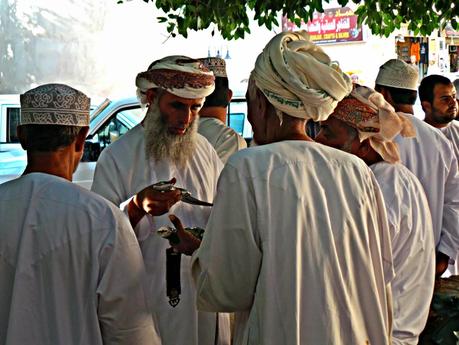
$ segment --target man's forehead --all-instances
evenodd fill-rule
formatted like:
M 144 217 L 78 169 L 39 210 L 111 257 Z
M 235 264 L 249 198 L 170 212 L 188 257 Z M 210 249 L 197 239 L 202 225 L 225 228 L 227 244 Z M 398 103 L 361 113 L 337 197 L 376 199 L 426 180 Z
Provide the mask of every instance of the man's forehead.
M 169 102 L 177 102 L 185 104 L 201 104 L 204 102 L 204 98 L 187 98 L 181 97 L 167 91 L 164 91 L 163 96 Z
M 453 84 L 443 84 L 439 83 L 434 86 L 434 94 L 438 96 L 454 94 L 456 93 L 456 90 Z

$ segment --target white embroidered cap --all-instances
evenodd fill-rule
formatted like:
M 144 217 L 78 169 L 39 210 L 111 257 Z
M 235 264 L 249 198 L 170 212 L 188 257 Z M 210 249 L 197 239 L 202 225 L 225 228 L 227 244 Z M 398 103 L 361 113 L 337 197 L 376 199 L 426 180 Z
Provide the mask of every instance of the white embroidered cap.
M 20 124 L 23 125 L 33 124 L 74 126 L 81 127 L 89 126 L 89 121 L 90 99 L 83 93 L 73 88 L 63 84 L 45 84 L 30 90 L 20 96 L 21 112 L 21 117 Z
M 392 59 L 381 65 L 375 83 L 378 85 L 410 90 L 417 91 L 418 85 L 418 76 L 419 76 L 417 68 L 412 65 L 408 64 L 401 60 L 397 59 Z

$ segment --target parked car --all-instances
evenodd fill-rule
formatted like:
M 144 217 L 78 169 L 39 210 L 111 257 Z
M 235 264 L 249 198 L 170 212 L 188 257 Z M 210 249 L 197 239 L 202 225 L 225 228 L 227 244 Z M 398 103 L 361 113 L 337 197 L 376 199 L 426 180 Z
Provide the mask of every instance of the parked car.
M 92 183 L 96 162 L 103 149 L 123 135 L 142 120 L 146 110 L 142 108 L 136 96 L 112 101 L 107 99 L 91 111 L 90 124 L 90 130 L 87 137 L 84 154 L 82 160 L 73 176 L 73 181 L 82 186 L 89 189 Z M 23 172 L 26 165 L 26 153 L 22 148 L 16 135 L 16 127 L 19 122 L 20 114 L 19 95 L 2 95 L 0 99 L 0 184 L 17 177 Z M 247 120 L 247 106 L 243 97 L 235 97 L 230 103 L 228 121 L 230 126 L 250 141 L 252 133 L 250 125 Z
M 20 117 L 20 108 L 19 95 L 0 95 L 0 183 L 10 179 L 14 178 L 23 171 L 26 163 L 26 157 L 24 151 L 23 151 L 16 134 L 16 126 L 18 125 Z

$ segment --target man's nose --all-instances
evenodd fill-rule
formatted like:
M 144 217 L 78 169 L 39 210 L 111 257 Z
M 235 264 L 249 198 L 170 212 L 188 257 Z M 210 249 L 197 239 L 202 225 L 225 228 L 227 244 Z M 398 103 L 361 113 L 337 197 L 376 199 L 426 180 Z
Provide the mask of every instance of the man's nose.
M 448 104 L 450 105 L 448 106 L 456 106 L 456 108 L 458 103 L 457 100 L 454 98 L 456 97 L 451 97 L 449 100 Z
M 179 121 L 181 124 L 188 125 L 192 120 L 193 115 L 191 110 L 192 109 L 188 108 L 182 111 L 180 115 Z

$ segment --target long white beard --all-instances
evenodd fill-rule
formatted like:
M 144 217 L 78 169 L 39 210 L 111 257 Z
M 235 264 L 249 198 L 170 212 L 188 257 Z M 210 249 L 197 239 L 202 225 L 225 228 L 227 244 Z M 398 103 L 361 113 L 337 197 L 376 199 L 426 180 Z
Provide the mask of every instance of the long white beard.
M 157 101 L 148 108 L 143 125 L 145 132 L 145 149 L 146 157 L 157 161 L 164 160 L 168 160 L 176 164 L 180 167 L 184 167 L 189 159 L 195 151 L 197 134 L 198 123 L 197 118 L 191 123 L 184 136 L 169 134 L 167 125 L 162 118 Z

